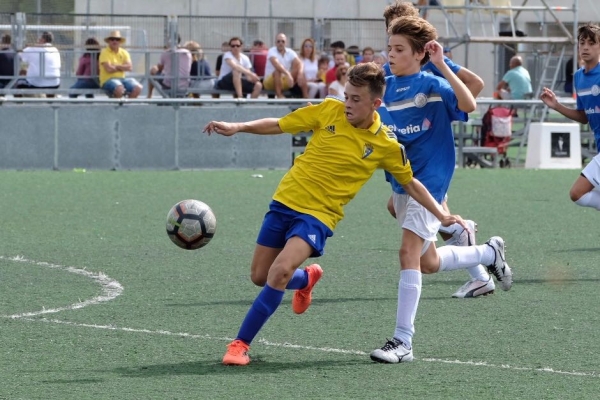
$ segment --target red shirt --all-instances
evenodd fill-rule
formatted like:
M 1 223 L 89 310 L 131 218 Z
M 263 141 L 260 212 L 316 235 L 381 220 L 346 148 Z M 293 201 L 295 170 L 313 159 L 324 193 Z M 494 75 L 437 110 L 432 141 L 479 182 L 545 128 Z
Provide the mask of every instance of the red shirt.
M 334 66 L 333 68 L 329 69 L 326 73 L 326 85 L 328 86 L 337 79 L 336 76 L 337 67 Z
M 260 77 L 264 77 L 265 69 L 267 60 L 267 56 L 268 50 L 257 52 L 250 51 L 249 57 L 252 63 L 255 73 Z

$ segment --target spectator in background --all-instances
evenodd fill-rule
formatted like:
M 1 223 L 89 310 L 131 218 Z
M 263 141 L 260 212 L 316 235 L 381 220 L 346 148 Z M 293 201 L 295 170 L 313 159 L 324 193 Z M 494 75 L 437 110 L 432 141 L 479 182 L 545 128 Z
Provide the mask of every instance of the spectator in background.
M 344 53 L 345 59 L 349 66 L 355 65 L 356 61 L 354 57 L 346 52 L 345 45 L 346 44 L 342 41 L 336 41 L 330 44 L 331 51 L 332 56 L 333 55 L 339 50 L 340 50 Z M 330 68 L 331 68 L 335 65 L 331 64 L 330 64 Z
M 439 0 L 418 0 L 416 4 L 417 8 L 421 9 L 420 10 L 420 15 L 423 19 L 427 19 L 428 13 L 428 8 L 432 6 L 435 7 L 439 7 L 440 5 L 438 1 Z
M 362 56 L 360 62 L 361 63 L 372 62 L 374 59 L 374 55 L 375 53 L 373 48 L 369 47 L 365 47 L 362 52 Z
M 250 59 L 252 63 L 255 72 L 260 78 L 264 77 L 267 59 L 268 49 L 262 40 L 255 40 L 252 47 L 250 51 Z
M 443 55 L 447 58 L 451 60 L 452 60 L 453 56 L 452 53 L 452 49 L 449 47 L 444 47 L 443 50 Z
M 387 63 L 387 58 L 381 53 L 375 53 L 373 57 L 373 62 L 382 67 Z
M 93 37 L 86 39 L 85 45 L 86 51 L 79 59 L 78 66 L 76 72 L 77 80 L 71 89 L 100 89 L 98 82 L 100 45 L 97 39 Z M 87 98 L 94 98 L 93 92 L 84 95 Z M 77 98 L 78 94 L 74 93 L 69 95 L 70 98 Z
M 304 66 L 304 74 L 307 84 L 304 88 L 308 89 L 302 94 L 304 98 L 324 98 L 327 94 L 327 88 L 325 82 L 319 79 L 318 75 L 319 69 L 318 60 L 315 53 L 315 41 L 311 38 L 307 38 L 302 43 L 299 57 Z
M 522 66 L 523 62 L 522 58 L 519 56 L 513 56 L 510 60 L 509 64 L 510 70 L 506 72 L 502 79 L 498 84 L 496 89 L 498 94 L 501 99 L 510 99 L 521 100 L 532 95 L 532 88 L 530 75 L 528 71 Z
M 564 91 L 570 95 L 574 94 L 573 93 L 573 78 L 574 74 L 579 68 L 583 66 L 583 62 L 578 55 L 578 65 L 574 67 L 574 59 L 573 57 L 568 60 L 565 66 L 565 78 Z
M 192 59 L 190 74 L 190 87 L 196 89 L 201 89 L 206 90 L 213 89 L 215 84 L 215 80 L 212 75 L 209 64 L 206 60 L 201 46 L 196 41 L 188 41 L 183 46 L 191 53 Z M 200 93 L 192 93 L 192 97 L 196 98 L 200 97 Z
M 237 98 L 243 98 L 246 94 L 250 93 L 252 98 L 257 98 L 262 90 L 262 86 L 259 76 L 252 71 L 252 65 L 248 56 L 242 53 L 242 49 L 243 41 L 238 37 L 232 37 L 229 42 L 230 50 L 223 55 L 223 60 L 220 72 L 216 86 L 217 89 L 234 91 Z
M 328 94 L 337 98 L 345 102 L 345 86 L 347 82 L 347 73 L 349 67 L 343 65 L 336 69 L 336 80 L 329 85 L 328 90 Z
M 270 48 L 268 52 L 268 58 L 265 70 L 264 87 L 268 90 L 274 90 L 277 98 L 285 98 L 283 91 L 297 87 L 303 94 L 306 89 L 306 80 L 304 76 L 303 65 L 297 54 L 293 49 L 286 47 L 287 39 L 286 34 L 280 33 L 276 37 L 276 45 Z
M 326 76 L 326 84 L 329 88 L 329 85 L 336 80 L 336 71 L 340 66 L 344 66 L 348 67 L 344 52 L 341 50 L 337 50 L 334 54 L 334 66 L 327 71 Z
M 39 38 L 37 46 L 29 46 L 25 48 L 21 54 L 21 60 L 27 65 L 26 78 L 22 79 L 17 82 L 17 88 L 22 89 L 58 89 L 60 85 L 60 80 L 61 60 L 59 51 L 53 44 L 53 34 L 47 31 L 43 31 Z M 55 94 L 46 94 L 46 97 L 55 97 Z
M 15 75 L 14 62 L 15 52 L 11 48 L 11 35 L 7 34 L 3 34 L 0 40 L 0 89 L 5 88 L 11 81 Z
M 362 57 L 359 47 L 356 45 L 352 45 L 347 48 L 346 51 L 348 55 L 354 58 L 355 64 L 361 63 Z
M 125 72 L 132 71 L 132 64 L 130 54 L 120 46 L 125 43 L 125 38 L 121 36 L 120 31 L 116 30 L 110 33 L 104 40 L 107 46 L 101 50 L 99 61 L 100 63 L 100 86 L 110 97 L 120 98 L 127 94 L 131 98 L 137 98 L 144 87 L 133 78 L 125 78 Z
M 186 94 L 190 81 L 190 74 L 192 62 L 192 57 L 190 51 L 184 47 L 180 47 L 181 38 L 179 34 L 177 36 L 177 46 L 173 49 L 170 45 L 167 50 L 162 53 L 158 64 L 150 68 L 150 76 L 163 75 L 155 79 L 167 93 L 179 97 Z M 148 85 L 148 98 L 151 98 L 154 86 L 150 78 Z M 175 92 L 172 91 L 174 81 L 176 86 Z
M 318 81 L 325 83 L 326 81 L 326 74 L 329 68 L 329 61 L 330 61 L 328 56 L 324 54 L 325 55 L 321 55 L 318 61 L 318 70 L 317 74 L 318 78 Z M 324 87 L 327 87 L 326 83 Z
M 217 57 L 215 67 L 215 75 L 218 76 L 220 75 L 220 71 L 222 66 L 223 58 L 224 54 L 229 51 L 230 47 L 229 48 L 229 43 L 230 42 L 226 41 L 222 43 L 221 48 L 222 53 Z

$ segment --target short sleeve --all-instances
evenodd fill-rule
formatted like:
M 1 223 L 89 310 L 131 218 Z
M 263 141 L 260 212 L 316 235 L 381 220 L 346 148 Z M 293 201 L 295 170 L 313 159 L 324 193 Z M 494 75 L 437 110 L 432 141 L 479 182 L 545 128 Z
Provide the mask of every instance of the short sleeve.
M 280 129 L 284 132 L 295 134 L 302 132 L 313 131 L 320 126 L 320 117 L 321 113 L 328 113 L 328 101 L 325 101 L 317 105 L 312 105 L 299 108 L 296 110 L 279 119 L 279 123 Z

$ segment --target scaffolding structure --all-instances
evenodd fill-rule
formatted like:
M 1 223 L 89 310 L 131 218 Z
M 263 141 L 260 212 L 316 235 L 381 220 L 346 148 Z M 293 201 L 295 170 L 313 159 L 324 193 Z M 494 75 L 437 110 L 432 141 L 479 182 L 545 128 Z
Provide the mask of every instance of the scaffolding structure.
M 577 58 L 578 0 L 564 0 L 569 5 L 559 6 L 549 4 L 551 0 L 439 0 L 440 5 L 430 10 L 438 10 L 442 14 L 445 27 L 445 35 L 440 35 L 440 42 L 453 49 L 462 46 L 464 50 L 464 66 L 469 68 L 469 61 L 474 59 L 479 64 L 477 57 L 471 57 L 473 46 L 483 44 L 493 45 L 493 83 L 494 87 L 501 79 L 508 66 L 508 60 L 511 55 L 519 54 L 523 56 L 526 67 L 530 72 L 532 78 L 533 98 L 538 99 L 543 87 L 548 87 L 559 95 L 566 95 L 559 86 L 565 74 L 565 64 L 570 57 Z M 532 104 L 524 110 L 525 118 L 523 131 L 519 137 L 519 149 L 516 162 L 519 163 L 522 150 L 526 143 L 530 125 L 533 120 L 543 122 L 547 114 L 547 107 L 542 104 Z

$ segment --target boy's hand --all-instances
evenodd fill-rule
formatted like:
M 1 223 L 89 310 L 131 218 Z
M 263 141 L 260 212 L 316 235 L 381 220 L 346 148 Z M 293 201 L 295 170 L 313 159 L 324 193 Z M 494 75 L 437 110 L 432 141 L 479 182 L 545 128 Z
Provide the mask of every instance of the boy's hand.
M 430 58 L 431 62 L 437 65 L 444 62 L 443 48 L 439 42 L 432 40 L 426 44 L 424 49 L 429 53 Z
M 240 124 L 236 123 L 231 123 L 220 121 L 211 121 L 204 127 L 203 132 L 206 132 L 210 136 L 211 133 L 215 132 L 224 136 L 230 136 L 238 132 Z

